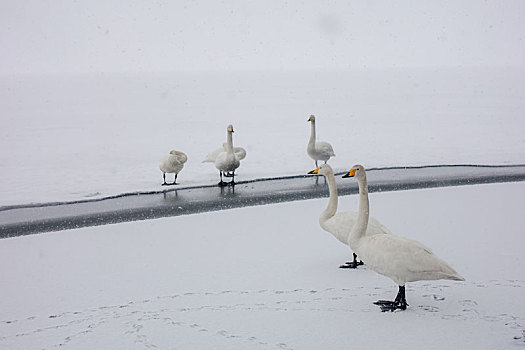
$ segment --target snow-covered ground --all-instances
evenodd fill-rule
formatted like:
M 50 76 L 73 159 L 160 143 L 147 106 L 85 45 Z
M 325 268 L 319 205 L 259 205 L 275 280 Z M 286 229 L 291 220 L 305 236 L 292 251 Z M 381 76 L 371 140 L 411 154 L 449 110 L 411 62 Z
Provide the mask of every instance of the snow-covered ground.
M 318 138 L 333 144 L 336 155 L 330 162 L 337 170 L 346 170 L 358 161 L 368 167 L 376 166 L 473 163 L 478 164 L 500 164 L 525 163 L 525 97 L 525 68 L 398 68 L 354 71 L 220 72 L 149 74 L 3 75 L 0 79 L 1 116 L 0 121 L 0 206 L 25 203 L 85 199 L 130 192 L 162 189 L 158 161 L 173 148 L 188 153 L 189 160 L 179 177 L 180 186 L 218 183 L 218 172 L 212 163 L 200 163 L 207 154 L 225 142 L 227 124 L 234 124 L 234 144 L 245 147 L 248 153 L 237 172 L 239 181 L 269 176 L 301 174 L 313 169 L 313 162 L 305 152 L 311 128 L 306 118 L 311 114 L 317 115 Z
M 383 313 L 371 302 L 396 296 L 396 287 L 393 282 L 364 267 L 354 271 L 337 269 L 339 264 L 350 258 L 352 252 L 318 226 L 317 218 L 327 199 L 311 200 L 58 232 L 0 240 L 0 278 L 2 285 L 0 328 L 0 348 L 13 349 L 148 349 L 358 349 L 498 349 L 521 348 L 525 345 L 525 242 L 523 238 L 525 195 L 525 182 L 371 194 L 371 213 L 394 232 L 424 242 L 466 278 L 465 282 L 427 281 L 408 284 L 407 292 L 408 308 L 405 312 Z M 340 199 L 341 210 L 356 210 L 357 196 L 347 196 Z

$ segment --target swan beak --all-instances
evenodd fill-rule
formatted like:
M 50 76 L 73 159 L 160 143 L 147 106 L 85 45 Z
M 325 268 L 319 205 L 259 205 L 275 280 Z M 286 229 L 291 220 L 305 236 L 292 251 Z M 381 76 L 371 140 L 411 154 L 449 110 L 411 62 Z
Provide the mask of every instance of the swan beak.
M 318 174 L 320 168 L 316 168 L 316 169 L 309 172 L 307 173 L 310 174 Z
M 348 173 L 342 176 L 342 178 L 354 177 L 356 172 L 356 169 L 350 169 Z
M 308 120 L 307 119 L 308 122 L 312 121 L 312 117 L 310 116 Z
M 231 126 L 228 130 L 233 133 L 234 131 L 232 127 Z

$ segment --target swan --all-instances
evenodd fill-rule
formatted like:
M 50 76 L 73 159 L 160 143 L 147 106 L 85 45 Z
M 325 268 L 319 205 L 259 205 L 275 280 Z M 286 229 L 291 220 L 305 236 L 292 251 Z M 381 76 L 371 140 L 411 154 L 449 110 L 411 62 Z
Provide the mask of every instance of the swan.
M 431 250 L 417 241 L 393 234 L 365 236 L 369 220 L 369 209 L 368 188 L 365 169 L 362 165 L 356 165 L 342 178 L 353 177 L 357 179 L 359 187 L 359 210 L 356 224 L 351 228 L 348 242 L 352 250 L 358 254 L 365 264 L 378 273 L 390 278 L 399 286 L 398 293 L 394 301 L 379 300 L 373 304 L 380 305 L 382 311 L 393 311 L 397 309 L 405 310 L 408 305 L 405 296 L 405 283 L 414 281 L 444 279 L 462 281 L 466 280 L 444 261 L 433 254 Z
M 330 157 L 335 156 L 335 154 L 332 147 L 329 143 L 321 141 L 316 141 L 316 137 L 315 116 L 311 115 L 308 120 L 311 124 L 311 133 L 309 141 L 307 148 L 307 153 L 315 162 L 316 169 L 318 166 L 318 160 L 322 160 L 326 164 Z
M 183 168 L 185 163 L 187 160 L 187 155 L 180 151 L 172 150 L 169 154 L 163 157 L 159 165 L 160 170 L 163 172 L 163 180 L 164 180 L 162 185 L 176 185 L 176 182 L 178 174 Z M 170 184 L 166 183 L 166 173 L 174 173 L 175 175 L 173 183 Z
M 228 185 L 235 185 L 234 176 L 235 178 L 235 171 L 240 165 L 240 159 L 243 159 L 246 155 L 246 151 L 239 147 L 238 152 L 240 156 L 239 158 L 234 151 L 232 134 L 234 133 L 233 126 L 229 125 L 227 128 L 227 141 L 223 147 L 225 149 L 219 152 L 217 150 L 211 153 L 207 157 L 215 157 L 214 161 L 215 167 L 219 170 L 220 176 L 220 181 L 218 185 L 221 187 Z M 223 175 L 227 177 L 232 177 L 232 180 L 228 183 L 223 182 Z M 212 154 L 216 152 L 218 154 Z
M 222 146 L 211 152 L 206 156 L 202 162 L 203 163 L 215 163 L 215 161 L 218 155 L 223 152 L 226 152 L 227 148 L 227 142 L 224 142 Z M 245 158 L 246 156 L 246 151 L 244 148 L 240 147 L 233 147 L 233 151 L 238 159 L 241 160 Z
M 319 223 L 322 229 L 330 233 L 342 243 L 348 246 L 349 228 L 353 227 L 357 221 L 358 213 L 346 211 L 337 213 L 338 201 L 338 193 L 333 170 L 329 164 L 324 164 L 307 174 L 317 174 L 324 175 L 327 180 L 329 191 L 329 201 L 327 207 L 319 216 Z M 366 231 L 366 235 L 385 234 L 390 234 L 391 232 L 377 220 L 371 217 Z M 364 262 L 357 262 L 357 255 L 353 252 L 353 261 L 341 265 L 340 268 L 356 268 Z

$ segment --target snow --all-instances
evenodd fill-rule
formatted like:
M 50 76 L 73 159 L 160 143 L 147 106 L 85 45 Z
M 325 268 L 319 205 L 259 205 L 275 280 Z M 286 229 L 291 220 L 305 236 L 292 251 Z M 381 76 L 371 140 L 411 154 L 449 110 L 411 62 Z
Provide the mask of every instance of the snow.
M 525 204 L 525 183 L 508 183 L 370 194 L 371 214 L 394 232 L 417 240 L 427 245 L 466 278 L 466 282 L 444 281 L 424 281 L 407 284 L 408 310 L 383 314 L 372 301 L 393 298 L 398 290 L 392 281 L 364 267 L 354 271 L 337 269 L 338 265 L 351 257 L 351 251 L 318 226 L 317 217 L 327 203 L 326 199 L 311 200 L 88 228 L 0 240 L 0 279 L 2 283 L 0 330 L 0 347 L 12 349 L 36 349 L 60 347 L 67 349 L 117 348 L 208 349 L 337 349 L 360 348 L 419 349 L 423 343 L 426 349 L 476 348 L 485 349 L 522 347 L 525 340 L 525 266 L 522 210 Z M 357 196 L 347 196 L 340 199 L 340 210 L 357 210 Z
M 206 154 L 226 142 L 226 126 L 231 123 L 235 127 L 234 144 L 246 148 L 247 155 L 237 172 L 236 181 L 265 177 L 304 174 L 314 168 L 314 162 L 305 154 L 310 133 L 309 114 L 317 116 L 317 138 L 332 143 L 336 156 L 329 161 L 336 170 L 346 170 L 357 162 L 367 167 L 434 164 L 502 164 L 525 163 L 524 111 L 525 69 L 495 68 L 436 68 L 432 69 L 393 69 L 358 71 L 258 72 L 228 72 L 149 74 L 99 74 L 29 77 L 13 76 L 0 78 L 0 98 L 3 112 L 0 121 L 0 170 L 2 174 L 0 206 L 28 203 L 86 199 L 139 191 L 162 190 L 162 175 L 158 167 L 159 160 L 173 149 L 184 151 L 189 159 L 178 178 L 182 187 L 218 183 L 218 172 L 212 163 L 201 163 Z
M 0 35 L 0 206 L 97 198 L 130 192 L 163 190 L 158 161 L 172 149 L 184 151 L 190 157 L 177 180 L 184 187 L 218 183 L 218 173 L 212 164 L 201 164 L 206 154 L 225 142 L 227 124 L 235 126 L 234 144 L 247 150 L 235 180 L 303 174 L 313 169 L 314 162 L 306 155 L 310 114 L 316 115 L 318 139 L 331 143 L 337 156 L 329 161 L 338 172 L 360 162 L 367 167 L 439 164 L 525 164 L 525 65 L 523 2 L 495 1 L 363 3 L 342 2 L 294 4 L 285 2 L 129 1 L 51 2 L 30 1 L 2 3 Z M 408 311 L 383 315 L 371 301 L 393 297 L 396 292 L 393 282 L 366 269 L 345 272 L 336 267 L 350 257 L 350 251 L 320 229 L 316 219 L 326 200 L 313 200 L 74 230 L 0 240 L 2 295 L 0 302 L 0 348 L 13 349 L 71 348 L 252 349 L 387 348 L 391 349 L 508 348 L 524 344 L 525 273 L 522 240 L 524 188 L 522 183 L 371 194 L 372 214 L 393 231 L 426 243 L 468 280 L 464 282 L 417 282 L 407 286 Z M 356 208 L 355 195 L 341 199 L 341 208 Z

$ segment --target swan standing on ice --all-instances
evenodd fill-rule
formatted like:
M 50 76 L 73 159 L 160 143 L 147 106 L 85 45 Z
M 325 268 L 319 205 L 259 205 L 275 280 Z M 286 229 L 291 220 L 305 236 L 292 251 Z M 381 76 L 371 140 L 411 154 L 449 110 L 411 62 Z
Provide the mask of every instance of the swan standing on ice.
M 337 213 L 338 203 L 338 193 L 333 170 L 329 164 L 324 164 L 307 174 L 317 174 L 324 175 L 327 180 L 329 191 L 329 201 L 327 207 L 319 216 L 319 224 L 324 230 L 330 233 L 342 243 L 348 246 L 348 240 L 351 228 L 357 223 L 358 213 L 346 211 Z M 390 231 L 378 221 L 371 217 L 369 220 L 368 227 L 366 231 L 366 235 L 385 234 L 390 234 Z M 340 268 L 356 268 L 364 262 L 357 262 L 357 255 L 353 252 L 353 261 L 341 265 Z
M 219 186 L 235 185 L 234 177 L 235 175 L 235 171 L 240 165 L 240 160 L 245 158 L 246 152 L 242 147 L 233 147 L 233 139 L 232 134 L 234 133 L 233 126 L 229 125 L 227 128 L 227 142 L 223 146 L 223 147 L 216 150 L 207 155 L 203 162 L 214 162 L 215 166 L 219 171 L 220 175 L 220 179 Z M 232 177 L 232 181 L 228 183 L 223 181 L 223 175 L 226 177 Z
M 311 115 L 308 120 L 311 124 L 311 133 L 309 142 L 307 148 L 307 153 L 315 162 L 316 169 L 318 166 L 318 160 L 322 160 L 326 164 L 330 157 L 335 156 L 335 154 L 332 147 L 329 143 L 321 141 L 316 141 L 316 135 L 315 116 Z
M 405 310 L 407 306 L 405 295 L 405 283 L 422 280 L 435 280 L 444 279 L 464 281 L 464 278 L 445 262 L 433 254 L 431 250 L 415 240 L 391 234 L 370 236 L 366 235 L 369 218 L 369 209 L 368 188 L 365 169 L 362 165 L 355 165 L 343 178 L 356 176 L 359 186 L 359 209 L 357 222 L 351 229 L 348 242 L 352 250 L 358 254 L 365 264 L 375 271 L 392 279 L 399 287 L 398 293 L 394 301 L 379 300 L 373 304 L 380 305 L 382 311 L 393 311 L 397 309 Z
M 164 180 L 162 185 L 176 185 L 176 182 L 178 174 L 183 168 L 184 164 L 187 160 L 187 155 L 180 151 L 172 150 L 169 154 L 162 159 L 159 166 L 160 169 L 163 173 L 163 180 Z M 174 173 L 175 175 L 173 183 L 170 184 L 166 183 L 166 173 Z

